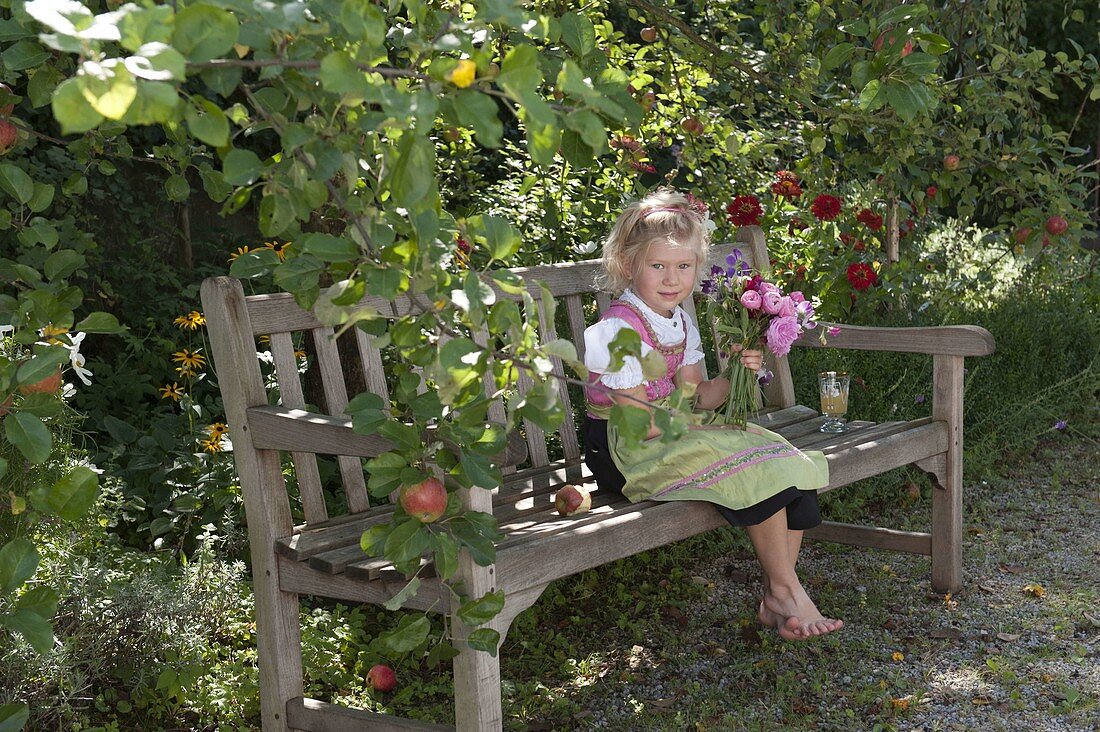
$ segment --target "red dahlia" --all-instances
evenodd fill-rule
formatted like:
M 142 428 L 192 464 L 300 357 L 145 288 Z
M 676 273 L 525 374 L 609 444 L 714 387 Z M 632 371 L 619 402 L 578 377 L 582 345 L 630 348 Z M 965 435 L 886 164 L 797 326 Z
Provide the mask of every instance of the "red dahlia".
M 865 208 L 859 212 L 856 217 L 857 221 L 863 224 L 873 231 L 877 231 L 881 229 L 883 224 L 883 218 L 870 210 Z
M 774 195 L 782 197 L 795 198 L 802 195 L 803 191 L 797 181 L 793 178 L 783 178 L 772 184 L 771 190 Z
M 730 222 L 736 226 L 760 225 L 760 218 L 763 214 L 763 209 L 758 199 L 754 196 L 736 196 L 726 208 Z
M 821 221 L 831 221 L 836 219 L 839 215 L 841 211 L 841 199 L 824 193 L 815 198 L 811 205 L 811 211 L 816 218 Z
M 878 280 L 877 274 L 871 266 L 867 263 L 857 262 L 849 265 L 847 269 L 847 278 L 852 288 L 859 291 L 863 291 L 876 284 Z

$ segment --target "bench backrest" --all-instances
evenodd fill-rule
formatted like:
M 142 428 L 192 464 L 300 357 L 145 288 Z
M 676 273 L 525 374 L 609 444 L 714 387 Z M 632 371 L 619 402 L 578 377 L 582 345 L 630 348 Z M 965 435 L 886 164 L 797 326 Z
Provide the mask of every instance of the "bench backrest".
M 288 293 L 245 296 L 238 282 L 219 277 L 217 284 L 203 287 L 203 303 L 211 335 L 213 355 L 231 429 L 236 440 L 249 437 L 233 422 L 245 419 L 243 409 L 270 404 L 275 388 L 284 408 L 306 409 L 301 352 L 306 338 L 311 342 L 311 368 L 318 374 L 324 403 L 318 407 L 329 415 L 342 416 L 349 399 L 349 382 L 379 395 L 388 404 L 390 388 L 383 363 L 391 356 L 378 349 L 373 337 L 354 327 L 338 345 L 333 328 L 322 325 L 313 314 L 301 309 Z M 600 260 L 512 269 L 525 280 L 540 309 L 540 334 L 544 342 L 563 336 L 573 341 L 583 362 L 583 332 L 610 303 L 611 294 L 595 291 L 594 283 Z M 303 517 L 307 525 L 330 519 L 316 454 L 309 452 L 291 452 Z M 359 513 L 370 507 L 361 457 L 336 455 L 344 501 L 350 513 Z M 582 458 L 572 394 L 563 381 L 556 384 L 566 412 L 556 440 L 565 463 L 579 463 Z M 242 468 L 242 450 L 251 451 L 251 445 L 235 446 L 247 506 L 275 502 L 278 516 L 289 517 L 289 498 L 285 491 L 276 497 L 270 485 L 251 485 Z M 559 456 L 551 454 L 546 434 L 537 425 L 524 421 L 530 467 L 544 467 Z M 740 229 L 738 245 L 751 266 L 766 271 L 768 260 L 761 230 L 754 227 Z M 773 366 L 776 376 L 767 393 L 769 405 L 786 406 L 793 404 L 793 387 L 785 360 Z M 557 301 L 557 322 L 550 322 L 541 303 L 541 281 Z M 401 314 L 402 304 L 370 297 L 364 302 L 383 313 Z M 720 264 L 735 245 L 719 245 L 712 248 L 712 261 Z M 521 369 L 517 391 L 525 394 L 532 382 Z M 489 417 L 504 423 L 505 406 L 496 403 Z M 261 362 L 269 361 L 274 369 L 265 382 Z M 565 373 L 560 360 L 554 359 L 555 374 Z M 268 460 L 266 474 L 271 479 L 277 473 Z M 694 304 L 689 300 L 684 304 L 694 318 Z

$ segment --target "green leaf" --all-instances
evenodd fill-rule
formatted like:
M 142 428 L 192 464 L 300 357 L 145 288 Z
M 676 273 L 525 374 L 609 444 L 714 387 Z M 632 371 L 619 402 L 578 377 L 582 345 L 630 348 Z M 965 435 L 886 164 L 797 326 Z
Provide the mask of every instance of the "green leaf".
M 255 182 L 263 171 L 263 163 L 255 153 L 248 149 L 233 148 L 225 157 L 223 161 L 223 171 L 226 182 L 232 185 L 249 185 Z
M 52 648 L 54 639 L 52 626 L 49 621 L 36 613 L 29 610 L 21 610 L 17 609 L 6 615 L 0 615 L 0 623 L 15 632 L 21 634 L 28 643 L 40 654 L 45 654 Z
M 35 464 L 41 463 L 48 459 L 52 449 L 52 436 L 44 424 L 36 417 L 24 412 L 8 413 L 4 420 L 5 434 L 9 442 L 17 448 L 30 463 Z
M 173 7 L 164 5 L 140 8 L 135 5 L 127 5 L 127 10 L 118 21 L 121 45 L 129 51 L 141 53 L 141 48 L 148 44 L 165 44 L 171 40 Z
M 584 141 L 578 133 L 571 129 L 567 129 L 562 134 L 560 150 L 564 159 L 576 169 L 585 169 L 595 161 L 593 150 Z
M 608 345 L 610 357 L 610 362 L 607 370 L 611 372 L 617 372 L 624 366 L 626 356 L 640 357 L 641 347 L 641 338 L 637 331 L 631 328 L 624 328 L 619 330 Z
M 394 653 L 400 654 L 407 653 L 417 648 L 427 639 L 430 628 L 430 622 L 425 615 L 406 615 L 401 621 L 397 628 L 378 637 L 382 645 Z
M 466 89 L 456 92 L 454 100 L 454 107 L 457 118 L 461 125 L 472 128 L 479 142 L 487 148 L 496 148 L 500 146 L 503 133 L 503 125 L 499 118 L 499 108 L 495 100 L 489 96 L 474 89 Z
M 249 279 L 269 274 L 280 261 L 276 252 L 269 248 L 260 248 L 242 255 L 233 261 L 230 267 L 230 273 L 234 278 Z
M 564 417 L 564 411 L 560 396 L 552 380 L 535 383 L 517 403 L 516 412 L 517 416 L 523 417 L 544 430 L 548 431 L 556 429 Z
M 489 628 L 479 628 L 470 634 L 466 641 L 467 646 L 475 650 L 479 650 L 487 652 L 492 656 L 496 657 L 500 640 L 500 632 Z
M 229 138 L 229 123 L 223 111 L 214 103 L 202 97 L 196 95 L 191 97 L 191 103 L 185 106 L 184 115 L 189 128 L 194 136 L 199 140 L 215 147 L 222 147 L 228 144 Z
M 360 98 L 365 97 L 370 87 L 364 72 L 358 68 L 351 55 L 343 51 L 335 51 L 330 53 L 322 60 L 320 70 L 320 79 L 325 90 L 335 94 L 353 94 Z
M 933 55 L 942 55 L 951 50 L 951 44 L 945 37 L 934 33 L 924 32 L 919 32 L 913 35 L 920 43 L 922 49 L 926 52 Z
M 639 444 L 646 440 L 651 424 L 651 412 L 643 407 L 619 404 L 615 404 L 611 410 L 609 427 L 614 427 L 628 444 Z
M 481 566 L 490 566 L 495 560 L 496 550 L 492 539 L 484 535 L 479 527 L 465 516 L 461 516 L 453 519 L 449 522 L 454 536 L 460 547 L 466 549 L 475 563 Z
M 371 495 L 379 498 L 387 496 L 401 485 L 400 474 L 408 465 L 408 460 L 398 453 L 392 452 L 387 452 L 365 462 L 369 477 L 368 482 L 368 489 Z
M 440 664 L 454 659 L 460 653 L 451 644 L 445 641 L 441 641 L 434 646 L 428 654 L 426 660 L 426 664 L 429 669 L 434 669 Z
M 534 91 L 543 79 L 538 63 L 538 53 L 534 46 L 527 44 L 519 44 L 506 55 L 502 63 L 502 69 L 497 79 L 497 84 L 502 88 L 512 97 L 518 101 L 523 97 L 525 93 Z
M 480 598 L 462 603 L 457 612 L 458 617 L 466 624 L 470 626 L 477 626 L 486 623 L 498 614 L 503 609 L 505 602 L 505 595 L 501 590 L 487 593 Z
M 479 215 L 468 218 L 467 223 L 467 231 L 472 237 L 476 243 L 485 247 L 493 259 L 507 262 L 519 249 L 522 244 L 522 239 L 518 231 L 508 222 L 503 218 L 487 215 Z
M 119 120 L 124 116 L 137 96 L 137 89 L 133 74 L 117 59 L 110 59 L 101 63 L 86 60 L 81 67 L 81 74 L 77 77 L 83 97 L 93 110 L 108 119 Z
M 0 704 L 0 732 L 20 732 L 23 728 L 29 718 L 29 709 L 25 704 L 19 703 Z
M 563 41 L 580 57 L 584 57 L 595 48 L 596 34 L 593 24 L 585 15 L 575 12 L 568 12 L 560 17 Z
M 380 49 L 384 43 L 387 27 L 385 15 L 378 7 L 368 0 L 343 0 L 340 12 L 341 25 L 350 38 L 364 40 L 370 49 Z
M 75 77 L 64 80 L 54 91 L 51 103 L 53 115 L 60 122 L 63 134 L 72 134 L 84 132 L 93 129 L 104 120 L 104 116 L 97 112 L 85 98 L 82 90 L 81 79 Z
M 396 205 L 407 208 L 416 208 L 432 189 L 435 181 L 435 148 L 423 136 L 413 133 L 406 133 L 402 138 L 397 149 L 397 158 L 388 178 L 388 186 Z
M 34 193 L 27 205 L 32 212 L 40 212 L 49 207 L 53 200 L 55 189 L 53 185 L 36 182 L 34 184 Z
M 69 353 L 67 349 L 61 346 L 53 346 L 49 347 L 36 347 L 37 353 L 29 360 L 21 364 L 16 374 L 16 381 L 21 385 L 35 384 L 50 376 L 55 374 L 59 366 L 69 360 Z
M 0 598 L 9 595 L 21 586 L 33 576 L 38 565 L 39 557 L 35 545 L 26 538 L 17 538 L 10 541 L 0 549 Z
M 888 104 L 906 124 L 912 122 L 923 109 L 920 102 L 910 89 L 909 85 L 899 82 L 889 81 L 885 86 Z
M 126 328 L 120 324 L 116 316 L 105 312 L 97 311 L 91 313 L 74 326 L 74 331 L 80 332 L 104 334 L 112 334 L 124 332 Z
M 588 110 L 576 110 L 567 116 L 565 120 L 568 127 L 578 133 L 585 143 L 597 154 L 601 154 L 607 151 L 607 134 L 606 127 L 596 114 Z
M 830 49 L 823 60 L 822 65 L 823 70 L 832 70 L 846 63 L 853 53 L 856 47 L 851 43 L 843 42 Z
M 9 47 L 3 52 L 2 57 L 4 65 L 9 71 L 20 71 L 40 65 L 50 58 L 50 52 L 34 41 L 28 40 L 20 40 Z
M 358 245 L 349 238 L 319 233 L 311 233 L 302 237 L 298 242 L 302 252 L 311 254 L 326 262 L 351 262 L 359 259 L 360 253 Z
M 458 564 L 458 546 L 455 541 L 450 535 L 442 533 L 433 533 L 430 540 L 436 575 L 445 580 L 453 576 Z
M 22 204 L 28 203 L 34 194 L 34 182 L 30 175 L 15 165 L 3 162 L 0 166 L 0 189 L 2 189 Z
M 48 621 L 56 612 L 59 598 L 57 591 L 50 587 L 38 586 L 29 589 L 20 596 L 15 606 L 16 608 L 37 614 Z
M 230 51 L 237 41 L 239 29 L 236 17 L 226 10 L 206 4 L 199 3 L 188 7 L 177 13 L 175 17 L 171 45 L 184 54 L 190 62 L 197 63 L 208 61 Z
M 419 577 L 413 577 L 402 589 L 402 590 L 382 604 L 387 610 L 394 611 L 399 610 L 407 600 L 415 596 L 421 583 Z
M 526 291 L 527 287 L 523 279 L 514 273 L 507 270 L 492 270 L 490 275 L 501 289 L 507 294 L 518 295 Z
M 873 111 L 883 105 L 886 101 L 886 93 L 879 80 L 871 79 L 862 90 L 859 99 L 860 108 L 866 111 Z
M 111 437 L 121 444 L 129 444 L 135 442 L 141 435 L 137 428 L 125 421 L 117 418 L 112 415 L 107 415 L 103 421 L 103 425 Z
M 63 519 L 72 521 L 84 515 L 94 502 L 98 494 L 98 477 L 94 471 L 84 466 L 77 466 L 50 487 L 40 484 L 31 491 L 29 497 L 33 505 L 41 512 L 58 516 Z

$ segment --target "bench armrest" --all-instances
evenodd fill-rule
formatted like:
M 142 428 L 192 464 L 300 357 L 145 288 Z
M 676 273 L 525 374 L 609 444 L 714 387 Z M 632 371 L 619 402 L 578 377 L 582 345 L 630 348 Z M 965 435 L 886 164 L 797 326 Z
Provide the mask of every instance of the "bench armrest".
M 365 435 L 354 432 L 351 419 L 277 406 L 250 407 L 247 411 L 253 446 L 260 449 L 342 455 L 371 458 L 393 449 L 393 442 L 376 435 Z M 527 458 L 526 443 L 517 431 L 513 430 L 502 453 L 492 456 L 492 462 L 502 467 L 517 465 Z
M 994 339 L 990 333 L 982 327 L 969 325 L 923 327 L 881 327 L 844 325 L 818 321 L 818 329 L 804 333 L 794 344 L 802 347 L 902 352 L 955 356 L 982 356 L 992 354 L 995 349 Z M 823 346 L 820 341 L 821 329 L 827 329 L 834 326 L 840 327 L 840 332 L 836 335 L 827 337 L 827 343 Z

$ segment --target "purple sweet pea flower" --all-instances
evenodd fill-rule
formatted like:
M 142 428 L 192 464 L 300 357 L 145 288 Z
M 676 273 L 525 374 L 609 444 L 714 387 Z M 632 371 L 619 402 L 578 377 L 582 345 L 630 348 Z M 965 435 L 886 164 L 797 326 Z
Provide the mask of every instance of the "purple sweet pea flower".
M 923 404 L 926 400 L 924 395 L 922 394 L 917 394 L 914 400 L 916 404 Z
M 743 306 L 749 310 L 756 310 L 760 309 L 762 302 L 761 294 L 754 290 L 746 289 L 741 296 L 740 301 Z
M 1064 420 L 1059 420 L 1054 424 L 1053 428 L 1059 431 L 1063 431 L 1067 429 L 1067 422 Z
M 731 267 L 735 267 L 739 261 L 743 260 L 743 254 L 741 250 L 735 248 L 725 259 L 726 263 Z
M 712 265 L 711 269 L 711 273 L 712 277 L 716 277 L 720 275 L 724 274 L 725 270 L 721 267 L 717 265 Z
M 707 296 L 712 295 L 716 292 L 717 288 L 714 280 L 711 279 L 701 280 L 701 290 L 702 294 Z
M 802 328 L 807 331 L 815 329 L 817 326 L 817 321 L 810 318 L 808 318 L 801 322 Z
M 766 335 L 766 342 L 768 347 L 776 357 L 782 357 L 788 354 L 792 345 L 798 338 L 801 330 L 795 317 L 777 317 L 772 320 L 768 327 Z
M 761 387 L 765 387 L 769 385 L 775 376 L 772 371 L 763 368 L 756 372 L 757 382 Z
M 831 337 L 838 335 L 841 331 L 840 327 L 836 326 L 832 326 L 827 329 L 827 335 Z

